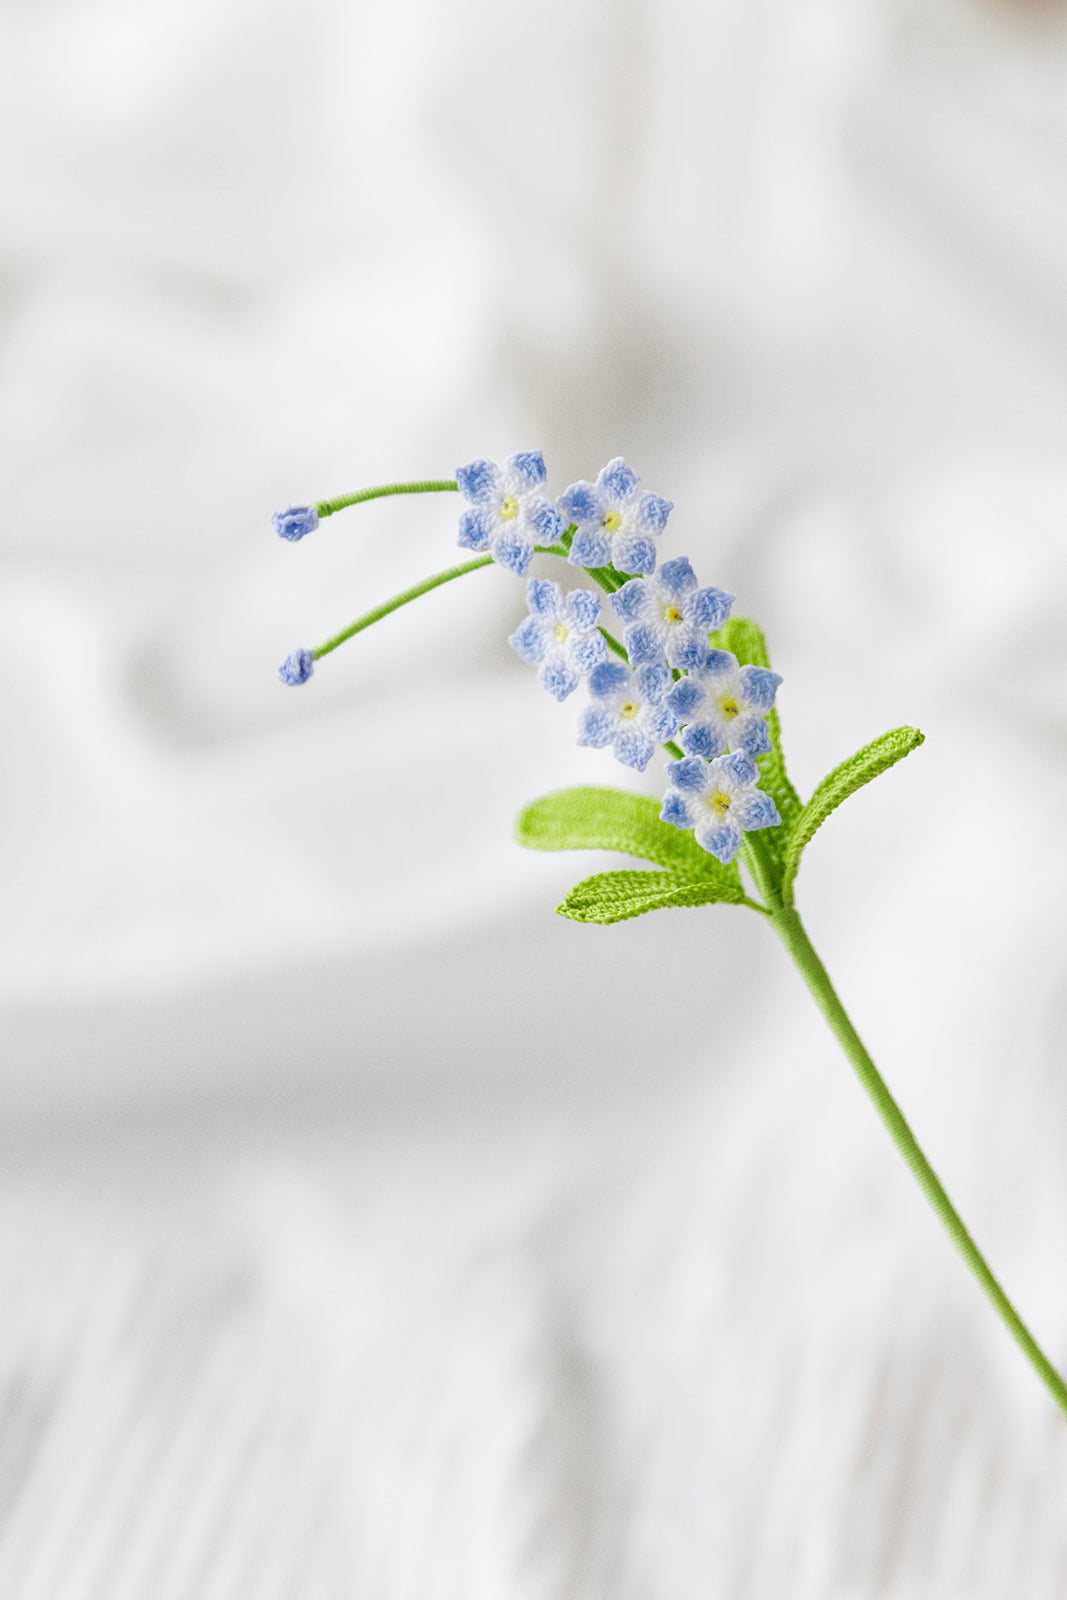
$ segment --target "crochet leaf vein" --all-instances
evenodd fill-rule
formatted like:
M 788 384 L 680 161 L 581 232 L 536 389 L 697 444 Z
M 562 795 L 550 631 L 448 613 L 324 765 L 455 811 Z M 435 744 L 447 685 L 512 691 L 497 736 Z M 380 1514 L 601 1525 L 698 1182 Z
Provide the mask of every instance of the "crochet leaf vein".
M 652 870 L 628 870 L 596 874 L 584 880 L 574 887 L 556 909 L 561 916 L 580 922 L 607 925 L 630 919 L 655 910 L 674 907 L 695 907 L 717 902 L 738 903 L 745 898 L 739 882 L 731 883 L 727 869 L 721 869 L 723 881 L 698 881 L 678 873 Z

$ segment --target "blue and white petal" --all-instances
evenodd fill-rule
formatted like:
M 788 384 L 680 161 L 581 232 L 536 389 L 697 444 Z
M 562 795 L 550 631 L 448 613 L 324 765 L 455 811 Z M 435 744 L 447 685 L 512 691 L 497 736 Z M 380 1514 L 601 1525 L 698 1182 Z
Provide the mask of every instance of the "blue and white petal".
M 700 847 L 717 858 L 722 864 L 727 865 L 733 860 L 743 841 L 742 829 L 737 823 L 720 821 L 710 813 L 705 813 L 704 817 L 696 824 L 694 834 L 696 841 Z
M 506 458 L 502 464 L 501 475 L 507 491 L 517 495 L 530 492 L 542 486 L 546 480 L 546 469 L 542 452 L 538 451 L 527 451 L 516 453 Z
M 465 500 L 476 505 L 487 505 L 497 497 L 501 490 L 502 480 L 500 470 L 493 462 L 486 459 L 479 459 L 456 469 L 456 476 L 459 492 Z
M 489 549 L 495 562 L 506 567 L 520 577 L 525 576 L 534 554 L 534 542 L 520 527 L 514 530 L 508 529 L 497 532 L 490 540 Z
M 613 459 L 602 468 L 597 479 L 597 486 L 603 490 L 609 502 L 619 502 L 627 499 L 634 492 L 640 481 L 637 475 L 621 456 Z
M 597 525 L 590 524 L 580 528 L 574 537 L 567 559 L 571 565 L 587 568 L 601 568 L 610 564 L 611 556 L 611 540 Z
M 459 528 L 458 545 L 463 548 L 481 552 L 488 549 L 494 526 L 494 519 L 488 510 L 472 508 L 461 513 Z

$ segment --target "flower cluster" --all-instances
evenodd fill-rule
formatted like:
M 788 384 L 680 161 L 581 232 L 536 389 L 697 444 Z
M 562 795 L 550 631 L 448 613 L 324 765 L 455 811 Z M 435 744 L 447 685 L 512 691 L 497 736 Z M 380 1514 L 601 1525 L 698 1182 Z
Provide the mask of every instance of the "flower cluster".
M 673 509 L 672 502 L 641 488 L 639 478 L 621 456 L 610 460 L 592 482 L 579 479 L 552 501 L 544 492 L 547 475 L 541 451 L 522 451 L 499 464 L 481 458 L 457 469 L 455 480 L 392 485 L 312 506 L 291 506 L 272 518 L 282 539 L 299 541 L 338 507 L 382 494 L 457 488 L 463 501 L 457 542 L 463 549 L 484 553 L 520 577 L 526 575 L 536 551 L 557 555 L 586 572 L 609 599 L 621 626 L 621 643 L 603 626 L 601 598 L 589 588 L 563 589 L 559 583 L 534 577 L 527 582 L 528 614 L 508 641 L 523 660 L 537 668 L 540 685 L 561 702 L 585 681 L 590 699 L 578 722 L 578 744 L 611 750 L 622 764 L 644 772 L 659 745 L 672 757 L 661 819 L 693 832 L 698 844 L 725 864 L 733 860 L 746 832 L 780 822 L 772 797 L 759 790 L 755 758 L 772 750 L 767 719 L 780 678 L 765 668 L 739 664 L 732 654 L 712 646 L 710 637 L 728 621 L 734 596 L 716 587 L 701 587 L 688 558 L 673 558 L 657 568 L 657 541 Z M 307 682 L 318 658 L 417 594 L 483 564 L 476 562 L 442 573 L 375 609 L 315 650 L 295 650 L 280 667 L 278 676 L 289 686 Z
M 593 483 L 582 480 L 565 489 L 553 505 L 540 493 L 546 476 L 541 453 L 527 452 L 496 465 L 479 460 L 457 471 L 457 482 L 470 507 L 461 517 L 459 543 L 466 548 L 491 551 L 495 559 L 523 576 L 537 544 L 565 556 L 569 563 L 586 569 L 608 593 L 622 628 L 621 645 L 600 625 L 601 601 L 593 591 L 579 588 L 565 594 L 559 584 L 533 577 L 527 583 L 528 615 L 508 641 L 522 659 L 537 667 L 540 684 L 561 702 L 585 679 L 590 699 L 579 720 L 578 744 L 611 750 L 622 764 L 643 772 L 659 745 L 681 759 L 670 760 L 662 819 L 693 832 L 698 844 L 725 864 L 733 860 L 747 832 L 780 822 L 773 799 L 758 788 L 759 773 L 753 758 L 772 749 L 766 718 L 781 678 L 763 667 L 741 666 L 730 652 L 712 648 L 709 637 L 728 620 L 734 596 L 719 588 L 701 587 L 689 560 L 680 556 L 657 567 L 655 538 L 665 527 L 672 503 L 639 488 L 640 480 L 620 456 L 607 464 Z M 608 660 L 608 644 L 624 659 Z

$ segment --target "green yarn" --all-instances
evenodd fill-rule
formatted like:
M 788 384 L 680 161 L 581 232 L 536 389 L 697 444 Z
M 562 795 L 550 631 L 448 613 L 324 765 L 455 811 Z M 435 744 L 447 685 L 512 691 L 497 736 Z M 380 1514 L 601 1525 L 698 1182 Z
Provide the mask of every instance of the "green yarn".
M 784 904 L 791 905 L 793 901 L 792 887 L 802 852 L 820 826 L 841 803 L 859 789 L 902 759 L 924 742 L 924 735 L 917 729 L 904 726 L 888 732 L 864 747 L 838 766 L 818 784 L 810 800 L 794 820 L 782 853 L 781 892 Z
M 442 480 L 427 480 L 397 483 L 363 489 L 347 495 L 315 503 L 315 508 L 320 518 L 325 518 L 349 506 L 374 499 L 393 495 L 451 491 L 458 491 L 458 482 L 454 479 Z
M 575 886 L 556 909 L 559 915 L 578 922 L 606 925 L 637 917 L 653 910 L 672 907 L 694 907 L 716 902 L 742 903 L 745 898 L 739 883 L 735 886 L 713 881 L 700 882 L 676 873 L 657 871 L 624 870 L 593 875 Z

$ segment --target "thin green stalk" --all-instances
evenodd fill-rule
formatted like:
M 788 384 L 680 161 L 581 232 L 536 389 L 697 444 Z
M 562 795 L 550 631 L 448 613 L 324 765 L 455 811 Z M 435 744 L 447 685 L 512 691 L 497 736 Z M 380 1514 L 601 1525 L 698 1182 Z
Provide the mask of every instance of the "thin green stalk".
M 475 570 L 493 564 L 493 558 L 488 553 L 465 563 L 435 574 L 366 612 L 347 627 L 331 637 L 310 653 L 317 660 L 335 649 L 352 637 L 396 610 L 441 585 Z
M 623 645 L 604 627 L 600 626 L 598 630 L 605 640 L 608 646 L 624 663 L 629 664 L 629 659 L 628 654 Z
M 413 494 L 459 490 L 456 479 L 404 482 L 367 488 L 329 500 L 317 502 L 315 508 L 320 518 L 325 518 L 344 508 L 377 498 L 400 494 Z
M 1042 1351 L 993 1274 L 922 1151 L 902 1113 L 857 1034 L 795 910 L 788 908 L 772 911 L 771 922 L 801 974 L 824 1017 L 847 1056 L 899 1150 L 962 1257 L 973 1272 L 1005 1324 L 1045 1384 L 1061 1411 L 1067 1416 L 1067 1385 Z

